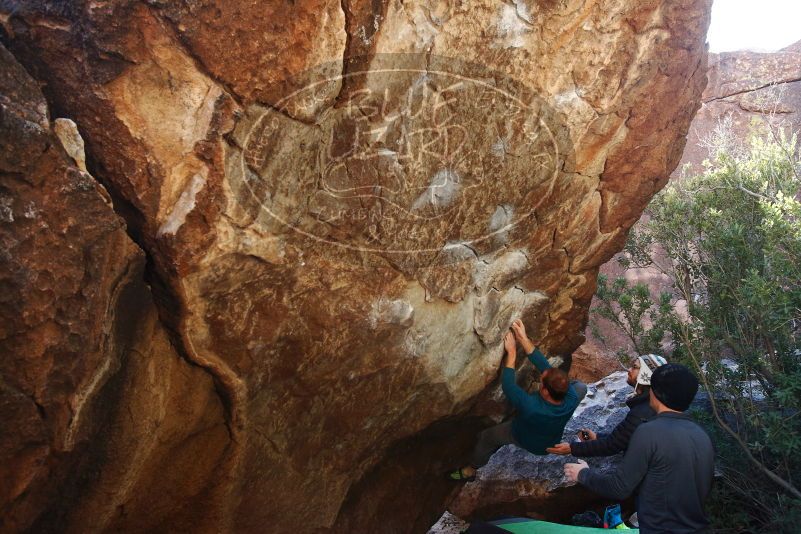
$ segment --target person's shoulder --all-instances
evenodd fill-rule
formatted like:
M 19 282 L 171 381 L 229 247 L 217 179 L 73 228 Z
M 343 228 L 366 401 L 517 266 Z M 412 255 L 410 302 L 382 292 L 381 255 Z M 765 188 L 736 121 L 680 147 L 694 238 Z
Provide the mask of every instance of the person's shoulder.
M 567 393 L 564 398 L 564 403 L 570 410 L 574 410 L 577 408 L 581 401 L 577 392 L 571 383 Z
M 524 390 L 525 392 L 525 403 L 532 407 L 543 407 L 549 404 L 541 397 L 541 396 L 537 390 L 529 392 Z
M 663 430 L 659 424 L 658 425 L 656 418 L 644 421 L 635 428 L 631 436 L 631 443 L 637 442 L 644 443 L 657 442 Z
M 701 434 L 711 441 L 711 437 L 709 433 L 700 423 L 690 416 L 688 414 L 687 420 L 691 429 L 700 436 Z
M 672 433 L 681 435 L 686 443 L 691 443 L 693 448 L 703 451 L 708 451 L 708 453 L 713 455 L 716 447 L 711 435 L 704 427 L 689 414 L 685 414 L 685 418 L 681 420 L 682 424 L 681 428 L 676 428 L 672 429 Z
M 641 393 L 639 394 L 635 393 L 626 400 L 626 404 L 631 408 L 638 406 L 644 405 L 649 406 L 649 393 Z
M 647 402 L 638 402 L 630 404 L 630 409 L 629 413 L 635 416 L 645 420 L 650 420 L 656 415 L 655 411 L 651 408 L 650 404 L 646 401 Z
M 666 432 L 680 432 L 685 435 L 689 433 L 694 433 L 700 435 L 705 435 L 709 437 L 707 431 L 688 413 L 683 412 L 681 413 L 672 413 L 659 415 L 650 420 L 656 424 Z

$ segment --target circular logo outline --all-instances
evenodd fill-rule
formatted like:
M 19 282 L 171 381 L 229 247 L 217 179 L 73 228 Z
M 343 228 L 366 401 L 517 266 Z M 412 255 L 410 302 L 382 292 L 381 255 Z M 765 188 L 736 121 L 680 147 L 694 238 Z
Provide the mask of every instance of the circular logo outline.
M 285 96 L 270 106 L 254 120 L 243 141 L 240 159 L 240 168 L 245 186 L 260 208 L 280 224 L 310 239 L 355 251 L 382 254 L 406 254 L 441 253 L 450 243 L 446 243 L 436 248 L 404 249 L 379 248 L 339 241 L 314 234 L 288 222 L 268 207 L 253 189 L 247 178 L 246 152 L 254 131 L 258 131 L 262 121 L 272 113 L 282 113 L 293 120 L 290 114 L 280 111 L 287 109 L 286 104 L 299 94 L 317 86 L 345 80 L 352 77 L 389 73 L 404 73 L 422 75 L 438 75 L 476 84 L 498 93 L 519 105 L 526 110 L 532 107 L 507 91 L 483 80 L 448 71 L 410 68 L 378 68 L 345 73 L 309 83 Z M 552 193 L 561 171 L 557 163 L 552 171 L 549 181 L 547 193 L 541 197 L 537 203 L 522 215 L 498 229 L 493 230 L 478 237 L 456 241 L 453 245 L 471 245 L 483 242 L 496 236 L 507 232 L 532 215 Z M 554 161 L 558 163 L 561 153 L 556 137 L 550 127 L 540 116 L 538 120 L 539 124 L 547 133 L 554 151 Z M 393 202 L 382 197 L 384 201 Z

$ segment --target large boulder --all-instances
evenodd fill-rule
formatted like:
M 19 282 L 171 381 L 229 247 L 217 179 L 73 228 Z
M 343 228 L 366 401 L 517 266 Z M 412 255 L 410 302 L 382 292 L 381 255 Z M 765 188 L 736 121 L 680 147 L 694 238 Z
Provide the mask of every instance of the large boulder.
M 193 376 L 179 402 L 170 386 L 158 382 L 144 390 L 184 417 L 203 453 L 155 437 L 150 449 L 185 477 L 136 478 L 118 456 L 104 456 L 103 476 L 122 480 L 105 504 L 93 499 L 105 486 L 76 490 L 73 504 L 53 503 L 40 522 L 70 531 L 134 529 L 193 523 L 208 531 L 372 531 L 420 531 L 437 518 L 449 487 L 429 481 L 471 447 L 490 384 L 495 379 L 502 352 L 501 335 L 518 316 L 549 352 L 567 354 L 580 344 L 598 267 L 619 249 L 629 227 L 676 166 L 705 82 L 705 36 L 711 0 L 633 0 L 441 3 L 308 0 L 262 4 L 241 0 L 65 2 L 34 0 L 0 4 L 2 40 L 41 84 L 52 109 L 76 122 L 86 146 L 86 166 L 105 186 L 129 233 L 147 254 L 147 278 L 153 288 L 166 355 L 172 348 Z M 109 329 L 114 322 L 104 304 L 91 318 Z M 128 403 L 144 402 L 143 389 L 118 391 Z M 122 419 L 109 433 L 112 438 L 132 431 Z M 108 261 L 123 261 L 119 250 Z

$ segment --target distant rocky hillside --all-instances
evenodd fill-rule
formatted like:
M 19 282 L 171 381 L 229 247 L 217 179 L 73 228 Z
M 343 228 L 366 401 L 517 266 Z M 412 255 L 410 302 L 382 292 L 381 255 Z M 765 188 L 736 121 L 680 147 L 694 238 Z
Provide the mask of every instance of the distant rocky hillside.
M 760 53 L 745 51 L 716 54 L 711 52 L 708 57 L 708 83 L 702 97 L 702 105 L 691 124 L 685 149 L 680 163 L 671 178 L 678 179 L 682 173 L 698 172 L 704 159 L 708 157 L 707 140 L 722 128 L 730 133 L 733 142 L 746 142 L 750 129 L 770 126 L 772 131 L 801 132 L 801 41 L 775 53 Z M 587 360 L 592 367 L 614 352 L 617 346 L 629 347 L 628 340 L 604 320 L 592 314 L 590 319 L 598 322 L 602 334 L 608 341 L 607 345 L 602 344 L 588 328 L 586 332 L 588 341 L 579 349 L 576 356 L 580 362 Z M 624 273 L 615 258 L 602 267 L 601 272 L 611 277 L 624 276 L 632 282 L 640 281 L 649 285 L 654 293 L 669 289 L 667 280 L 658 273 L 645 269 L 632 269 Z

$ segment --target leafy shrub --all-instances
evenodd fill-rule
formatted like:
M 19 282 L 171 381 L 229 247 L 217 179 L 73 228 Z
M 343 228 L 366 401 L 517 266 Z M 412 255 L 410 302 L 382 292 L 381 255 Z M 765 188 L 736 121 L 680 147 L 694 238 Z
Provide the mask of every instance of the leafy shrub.
M 795 138 L 780 135 L 754 137 L 744 151 L 716 150 L 700 175 L 673 181 L 652 200 L 642 221 L 632 229 L 622 261 L 626 266 L 655 268 L 669 277 L 674 290 L 653 299 L 647 287 L 599 276 L 597 313 L 624 330 L 638 353 L 668 351 L 674 361 L 680 361 L 695 369 L 710 398 L 713 416 L 705 421 L 716 438 L 723 484 L 717 487 L 709 505 L 717 529 L 732 531 L 799 531 L 801 523 L 801 494 L 797 485 L 801 475 L 801 247 L 801 204 L 798 200 L 801 184 Z

